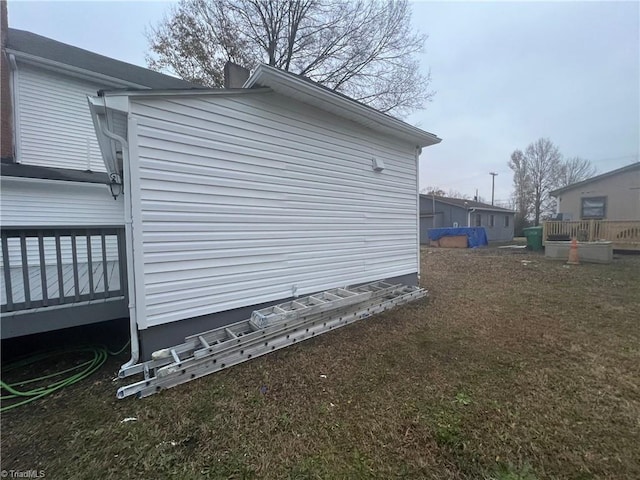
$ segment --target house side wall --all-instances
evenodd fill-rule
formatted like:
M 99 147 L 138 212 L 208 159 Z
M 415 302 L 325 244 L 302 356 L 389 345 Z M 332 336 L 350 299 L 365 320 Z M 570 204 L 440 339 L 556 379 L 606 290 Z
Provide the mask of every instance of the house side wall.
M 356 283 L 417 273 L 418 269 L 416 254 L 416 171 L 415 148 L 303 104 L 273 93 L 211 98 L 175 97 L 168 99 L 132 98 L 131 112 L 137 121 L 141 209 L 133 208 L 142 225 L 145 317 L 139 327 L 144 328 Z M 383 159 L 386 167 L 380 174 L 372 170 L 372 157 Z
M 476 215 L 481 215 L 481 226 L 485 227 L 487 237 L 489 241 L 512 241 L 514 234 L 514 215 L 510 213 L 494 212 L 481 210 L 477 210 L 471 213 L 471 227 L 476 226 Z M 459 227 L 467 227 L 469 219 L 467 210 L 463 208 L 438 201 L 436 197 L 435 206 L 435 228 L 448 227 L 453 227 L 456 222 Z M 429 228 L 434 228 L 433 201 L 430 197 L 420 196 L 421 223 L 420 232 L 420 242 L 424 244 L 429 244 L 428 233 Z M 490 215 L 494 214 L 494 226 L 490 228 Z M 509 227 L 504 227 L 505 216 L 509 216 Z
M 2 176 L 1 181 L 2 202 L 0 210 L 0 222 L 3 227 L 20 226 L 81 226 L 124 225 L 123 201 L 121 196 L 117 201 L 113 199 L 106 185 L 87 183 L 54 181 Z M 21 252 L 18 239 L 9 239 L 9 256 L 11 266 L 21 265 Z M 28 261 L 29 265 L 39 265 L 39 254 L 36 238 L 27 240 Z M 56 255 L 54 242 L 52 238 L 45 243 L 45 264 L 55 264 Z M 61 250 L 63 263 L 72 263 L 70 239 L 62 239 Z M 115 237 L 108 237 L 107 242 L 108 260 L 117 260 L 117 243 Z M 86 262 L 86 239 L 78 238 L 78 262 Z M 101 251 L 97 244 L 92 244 L 94 253 Z M 97 236 L 92 242 L 98 242 Z
M 36 67 L 29 64 L 18 62 L 18 70 L 14 72 L 17 104 L 15 108 L 15 123 L 17 143 L 17 161 L 23 164 L 101 172 L 105 171 L 87 103 L 87 95 L 95 95 L 98 90 L 108 86 L 94 83 Z
M 561 193 L 558 197 L 558 213 L 570 213 L 573 220 L 581 220 L 581 214 L 582 198 L 595 197 L 606 197 L 606 220 L 629 221 L 640 221 L 640 168 L 634 171 L 621 173 L 588 183 L 580 187 Z
M 420 242 L 424 244 L 429 244 L 428 231 L 431 228 L 453 227 L 456 222 L 459 227 L 466 227 L 468 219 L 467 214 L 465 209 L 440 202 L 436 197 L 435 206 L 435 218 L 433 214 L 433 200 L 429 197 L 420 196 L 421 225 L 420 230 Z
M 514 214 L 510 213 L 496 212 L 478 210 L 470 215 L 472 216 L 471 222 L 472 226 L 475 226 L 475 214 L 481 214 L 481 226 L 484 227 L 486 232 L 488 241 L 493 242 L 499 242 L 512 241 L 514 236 Z M 490 227 L 490 216 L 494 215 L 494 226 Z M 509 226 L 505 227 L 505 217 L 509 217 Z

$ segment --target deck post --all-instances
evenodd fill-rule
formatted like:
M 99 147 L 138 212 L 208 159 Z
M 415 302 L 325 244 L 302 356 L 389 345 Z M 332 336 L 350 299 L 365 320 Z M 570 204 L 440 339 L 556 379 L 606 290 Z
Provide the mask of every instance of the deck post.
M 10 311 L 13 309 L 13 300 L 11 280 L 11 276 L 9 256 L 8 249 L 8 237 L 3 231 L 1 236 L 2 250 L 2 256 L 4 277 L 5 283 L 5 287 L 7 299 L 7 310 Z
M 120 283 L 120 288 L 123 295 L 128 296 L 128 289 L 126 269 L 127 267 L 126 263 L 127 259 L 126 260 L 125 246 L 124 229 L 119 229 L 117 233 L 118 267 L 119 271 Z

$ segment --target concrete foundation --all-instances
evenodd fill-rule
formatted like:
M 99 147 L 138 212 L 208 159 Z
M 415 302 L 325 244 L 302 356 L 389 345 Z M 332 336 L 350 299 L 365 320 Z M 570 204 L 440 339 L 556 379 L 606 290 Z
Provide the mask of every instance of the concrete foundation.
M 252 311 L 290 300 L 293 298 L 284 298 L 276 301 L 249 306 L 169 323 L 164 325 L 152 327 L 139 331 L 139 337 L 141 349 L 141 361 L 149 360 L 153 352 L 160 349 L 170 347 L 182 343 L 186 336 L 213 329 L 250 318 Z M 413 286 L 419 285 L 417 273 L 384 279 L 391 283 L 400 283 Z
M 578 254 L 580 262 L 607 264 L 613 262 L 613 242 L 601 241 L 599 242 L 578 242 Z M 545 241 L 545 257 L 553 259 L 563 260 L 567 261 L 568 259 L 571 242 L 565 241 Z

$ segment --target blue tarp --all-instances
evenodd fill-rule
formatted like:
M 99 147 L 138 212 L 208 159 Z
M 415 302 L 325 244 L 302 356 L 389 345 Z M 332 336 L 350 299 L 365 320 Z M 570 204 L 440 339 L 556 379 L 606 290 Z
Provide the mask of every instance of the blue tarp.
M 466 235 L 468 239 L 468 247 L 473 248 L 489 245 L 488 244 L 487 236 L 484 227 L 460 227 L 456 228 L 433 228 L 428 230 L 428 239 L 435 241 L 446 236 L 459 236 Z

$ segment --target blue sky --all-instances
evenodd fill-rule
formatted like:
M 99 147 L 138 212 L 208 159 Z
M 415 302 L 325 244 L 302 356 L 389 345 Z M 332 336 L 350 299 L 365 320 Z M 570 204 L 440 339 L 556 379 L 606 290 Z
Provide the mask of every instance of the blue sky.
M 432 81 L 430 88 L 437 92 L 433 101 L 423 110 L 413 114 L 406 120 L 443 138 L 441 145 L 425 149 L 421 159 L 421 187 L 436 186 L 472 195 L 477 187 L 482 197 L 491 198 L 491 171 L 496 171 L 496 199 L 507 199 L 511 190 L 511 173 L 507 166 L 510 153 L 517 148 L 523 149 L 538 137 L 550 137 L 565 156 L 580 156 L 592 160 L 600 173 L 640 160 L 640 2 L 414 2 L 413 20 L 416 27 L 429 35 L 422 61 L 422 69 L 431 69 Z M 36 2 L 9 0 L 9 26 L 30 31 L 111 57 L 144 66 L 147 47 L 145 29 L 159 21 L 170 7 L 171 2 Z

